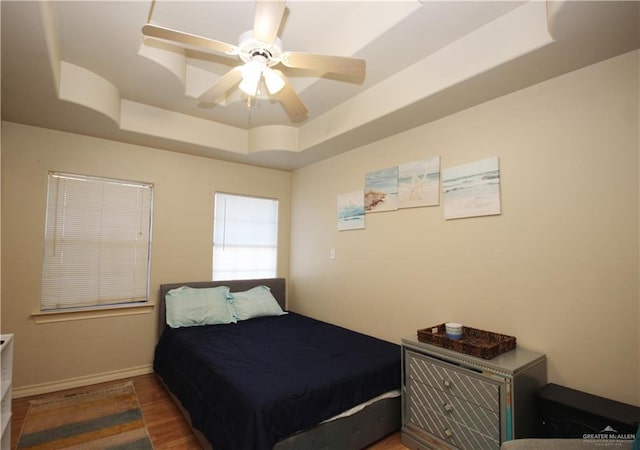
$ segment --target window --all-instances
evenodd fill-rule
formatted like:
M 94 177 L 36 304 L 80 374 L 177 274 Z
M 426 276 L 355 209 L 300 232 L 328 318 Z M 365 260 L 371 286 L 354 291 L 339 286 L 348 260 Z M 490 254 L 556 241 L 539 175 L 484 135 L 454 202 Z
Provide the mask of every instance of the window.
M 278 200 L 217 193 L 215 197 L 214 228 L 213 270 L 213 280 L 221 280 L 263 278 L 271 278 L 276 276 L 277 258 Z
M 118 180 L 50 172 L 48 179 L 48 190 L 43 264 L 41 310 L 47 311 L 148 301 L 152 210 L 152 186 L 148 184 Z

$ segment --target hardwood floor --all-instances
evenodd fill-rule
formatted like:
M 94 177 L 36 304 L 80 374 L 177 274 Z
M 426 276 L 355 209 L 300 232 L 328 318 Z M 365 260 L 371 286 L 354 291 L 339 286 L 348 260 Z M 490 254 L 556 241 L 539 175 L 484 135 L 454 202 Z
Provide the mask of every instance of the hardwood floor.
M 123 380 L 119 380 L 92 386 L 97 387 L 130 381 L 134 383 L 141 407 L 155 450 L 177 449 L 182 450 L 201 450 L 201 447 L 179 409 L 155 374 L 150 374 Z M 11 449 L 14 450 L 28 409 L 29 400 L 54 394 L 47 394 L 45 395 L 14 399 L 12 406 L 13 412 L 11 428 L 12 444 Z M 391 435 L 368 448 L 368 450 L 403 450 L 408 449 L 400 442 L 400 432 Z M 88 390 L 84 387 L 60 392 L 55 395 Z

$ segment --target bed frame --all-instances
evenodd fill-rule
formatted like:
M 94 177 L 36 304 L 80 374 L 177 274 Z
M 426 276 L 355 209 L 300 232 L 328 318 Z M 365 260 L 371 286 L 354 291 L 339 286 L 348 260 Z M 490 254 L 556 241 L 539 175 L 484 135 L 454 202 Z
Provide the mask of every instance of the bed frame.
M 328 422 L 322 423 L 314 427 L 294 434 L 280 441 L 274 446 L 274 450 L 300 450 L 333 449 L 357 450 L 367 447 L 388 435 L 399 430 L 401 425 L 401 397 L 396 397 L 382 400 L 366 407 L 355 414 Z M 283 309 L 286 309 L 286 283 L 284 278 L 267 279 L 191 282 L 164 284 L 160 286 L 159 313 L 159 329 L 161 334 L 166 327 L 165 316 L 165 295 L 169 290 L 184 286 L 199 288 L 222 286 L 229 286 L 232 292 L 244 291 L 256 286 L 263 285 L 267 286 Z M 211 445 L 203 434 L 192 426 L 194 432 L 204 449 L 212 449 Z M 174 399 L 191 426 L 190 415 L 183 407 L 180 401 L 167 389 Z

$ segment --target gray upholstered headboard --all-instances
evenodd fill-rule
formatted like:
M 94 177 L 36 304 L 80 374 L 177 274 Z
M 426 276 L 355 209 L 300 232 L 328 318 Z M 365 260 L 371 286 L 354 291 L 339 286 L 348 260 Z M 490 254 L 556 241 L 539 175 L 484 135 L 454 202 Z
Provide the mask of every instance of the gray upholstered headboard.
M 273 295 L 283 309 L 286 309 L 286 283 L 284 278 L 270 278 L 268 279 L 233 280 L 225 281 L 211 281 L 187 282 L 164 284 L 160 284 L 160 295 L 158 304 L 159 310 L 159 333 L 161 334 L 166 326 L 165 313 L 165 296 L 168 291 L 183 286 L 187 286 L 195 288 L 204 288 L 220 286 L 228 286 L 232 292 L 239 292 L 247 290 L 259 285 L 263 285 L 269 287 Z

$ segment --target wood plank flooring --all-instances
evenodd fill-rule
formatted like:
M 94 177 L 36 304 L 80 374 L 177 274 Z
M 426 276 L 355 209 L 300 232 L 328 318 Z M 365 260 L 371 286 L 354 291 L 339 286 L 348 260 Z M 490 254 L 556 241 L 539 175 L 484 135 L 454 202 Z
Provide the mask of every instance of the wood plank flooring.
M 113 384 L 118 384 L 128 381 L 133 381 L 140 403 L 141 407 L 155 450 L 201 450 L 201 447 L 179 409 L 155 374 L 150 374 L 91 386 L 96 388 Z M 13 411 L 11 429 L 12 444 L 11 450 L 16 448 L 18 439 L 28 408 L 29 400 L 54 394 L 44 395 L 14 399 L 12 406 Z M 400 442 L 400 433 L 397 432 L 380 441 L 366 450 L 404 450 L 408 449 Z M 86 391 L 88 387 L 84 387 L 59 392 L 55 394 L 65 394 L 80 391 Z

